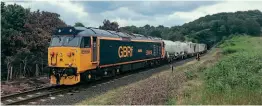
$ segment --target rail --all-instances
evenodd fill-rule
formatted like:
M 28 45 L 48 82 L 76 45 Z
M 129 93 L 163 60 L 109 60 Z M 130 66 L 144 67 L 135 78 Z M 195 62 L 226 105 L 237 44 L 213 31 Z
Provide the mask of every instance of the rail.
M 41 88 L 28 91 L 20 93 L 17 93 L 1 97 L 1 104 L 8 105 L 16 105 L 28 103 L 28 102 L 36 100 L 40 98 L 49 97 L 47 96 L 56 95 L 54 94 L 65 92 L 71 90 L 68 88 L 56 88 L 52 86 L 48 87 L 45 87 Z

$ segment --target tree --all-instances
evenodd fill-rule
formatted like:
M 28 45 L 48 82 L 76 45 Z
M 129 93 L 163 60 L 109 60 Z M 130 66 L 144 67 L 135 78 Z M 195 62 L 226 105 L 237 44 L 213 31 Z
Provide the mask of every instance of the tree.
M 174 41 L 184 41 L 185 39 L 185 38 L 180 32 L 176 31 L 177 32 L 170 32 L 169 35 L 168 39 Z
M 103 25 L 98 27 L 101 29 L 108 30 L 116 31 L 119 31 L 119 26 L 117 22 L 110 22 L 110 21 L 105 19 L 103 22 Z
M 253 35 L 259 35 L 260 33 L 260 27 L 261 29 L 260 25 L 256 20 L 252 19 L 248 19 L 247 21 L 246 19 L 245 25 L 247 29 L 247 33 Z
M 11 56 L 7 56 L 5 60 L 5 62 L 7 66 L 6 65 L 7 69 L 7 76 L 6 74 L 7 78 L 6 77 L 7 81 L 10 79 L 13 79 L 11 78 L 10 78 L 12 73 L 12 65 L 14 61 L 14 58 Z
M 78 22 L 76 22 L 74 26 L 77 27 L 85 27 L 82 23 Z
M 217 42 L 221 41 L 222 40 L 232 34 L 244 34 L 257 35 L 262 32 L 261 31 L 262 13 L 258 10 L 254 10 L 250 11 L 243 11 L 227 13 L 225 12 L 212 15 L 208 15 L 200 18 L 188 23 L 186 23 L 181 26 L 172 26 L 171 28 L 167 28 L 163 26 L 160 25 L 156 27 L 152 26 L 148 24 L 142 27 L 130 26 L 122 27 L 119 29 L 126 31 L 139 34 L 151 36 L 156 36 L 161 37 L 165 39 L 176 40 L 180 40 L 182 41 L 186 39 L 190 41 L 205 43 L 210 47 Z
M 13 78 L 16 73 L 19 77 L 20 73 L 27 73 L 28 76 L 35 75 L 35 70 L 31 70 L 37 66 L 35 65 L 47 60 L 47 49 L 53 30 L 57 27 L 68 26 L 59 18 L 60 14 L 48 12 L 36 10 L 36 11 L 30 12 L 30 9 L 26 9 L 19 5 L 14 4 L 12 5 L 7 5 L 3 2 L 1 2 L 1 21 L 2 27 L 1 31 L 2 31 L 1 39 L 2 39 L 1 43 L 2 47 L 1 58 L 1 68 L 3 71 L 2 78 L 7 78 L 7 70 L 15 70 L 12 72 L 8 71 Z M 44 60 L 37 58 L 38 56 L 46 60 Z M 45 55 L 39 55 L 43 53 Z M 12 67 L 12 69 L 9 68 Z M 23 67 L 23 69 L 20 68 Z M 22 71 L 24 72 L 19 72 Z
M 151 32 L 150 35 L 150 36 L 154 37 L 158 37 L 161 38 L 161 32 L 156 30 L 155 30 Z
M 2 49 L 1 56 L 1 67 L 3 71 L 2 72 L 6 74 L 2 74 L 3 77 L 1 78 L 8 78 L 4 76 L 8 76 L 7 72 L 4 71 L 6 71 L 10 72 L 10 66 L 11 68 L 13 64 L 13 60 L 16 58 L 15 55 L 18 49 L 19 48 L 24 46 L 23 41 L 22 34 L 24 30 L 23 26 L 24 26 L 29 11 L 28 9 L 24 9 L 22 6 L 14 4 L 15 5 L 8 5 L 6 6 L 4 2 L 1 2 L 1 28 L 1 44 L 2 46 L 1 51 Z M 7 60 L 6 61 L 6 62 L 3 61 Z

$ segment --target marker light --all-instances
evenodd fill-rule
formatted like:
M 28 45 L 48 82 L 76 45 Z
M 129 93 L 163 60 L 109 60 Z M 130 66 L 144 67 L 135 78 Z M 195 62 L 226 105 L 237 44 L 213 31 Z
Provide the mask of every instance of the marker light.
M 69 63 L 70 68 L 72 65 L 72 63 Z
M 70 58 L 71 56 L 71 52 L 68 52 L 67 54 Z
M 55 53 L 53 52 L 52 52 L 49 54 L 53 57 Z

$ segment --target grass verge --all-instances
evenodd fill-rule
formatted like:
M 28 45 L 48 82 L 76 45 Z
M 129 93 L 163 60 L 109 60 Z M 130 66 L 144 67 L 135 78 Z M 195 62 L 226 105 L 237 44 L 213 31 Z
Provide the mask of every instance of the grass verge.
M 192 61 L 179 67 L 175 67 L 175 70 L 172 74 L 171 70 L 167 70 L 135 83 L 112 90 L 111 90 L 104 94 L 91 98 L 86 99 L 76 105 L 134 105 L 155 105 L 164 104 L 168 105 L 179 104 L 192 104 L 190 105 L 199 104 L 262 104 L 262 66 L 262 39 L 258 37 L 240 36 L 242 37 L 234 37 L 231 39 L 224 41 L 219 47 L 208 54 L 202 57 L 200 61 Z

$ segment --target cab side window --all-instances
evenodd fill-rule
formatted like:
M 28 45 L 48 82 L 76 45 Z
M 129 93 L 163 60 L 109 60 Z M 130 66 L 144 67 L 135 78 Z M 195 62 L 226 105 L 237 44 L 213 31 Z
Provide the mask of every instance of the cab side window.
M 90 41 L 90 37 L 83 37 L 81 42 L 81 46 L 79 47 L 84 48 L 90 48 L 91 42 Z

